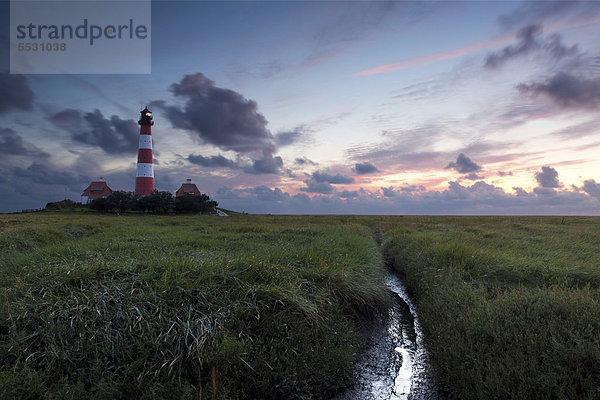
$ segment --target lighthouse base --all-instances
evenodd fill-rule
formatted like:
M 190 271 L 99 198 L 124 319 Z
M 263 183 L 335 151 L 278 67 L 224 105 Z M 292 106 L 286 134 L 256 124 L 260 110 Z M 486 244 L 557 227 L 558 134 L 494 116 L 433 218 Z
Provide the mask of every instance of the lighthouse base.
M 154 185 L 154 178 L 150 177 L 137 177 L 136 180 L 135 191 L 135 195 L 151 195 L 154 191 L 155 190 Z

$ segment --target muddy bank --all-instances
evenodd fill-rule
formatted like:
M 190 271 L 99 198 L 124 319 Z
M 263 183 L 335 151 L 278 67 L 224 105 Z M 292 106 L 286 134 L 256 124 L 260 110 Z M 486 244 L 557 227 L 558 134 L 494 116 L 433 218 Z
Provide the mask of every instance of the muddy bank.
M 423 333 L 416 314 L 416 309 L 400 280 L 393 274 L 389 274 L 386 283 L 393 297 L 393 304 L 386 315 L 372 327 L 368 335 L 368 345 L 366 350 L 355 369 L 356 384 L 339 395 L 333 400 L 411 400 L 424 399 L 439 400 L 443 399 L 433 382 L 433 373 L 429 354 L 424 347 Z

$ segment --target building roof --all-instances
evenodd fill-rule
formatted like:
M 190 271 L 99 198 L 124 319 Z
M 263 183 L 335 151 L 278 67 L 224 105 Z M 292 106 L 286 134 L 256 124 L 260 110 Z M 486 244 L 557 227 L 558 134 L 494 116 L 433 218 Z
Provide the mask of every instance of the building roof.
M 81 196 L 87 196 L 91 200 L 103 197 L 109 196 L 112 192 L 105 181 L 93 181 L 83 192 Z
M 187 195 L 199 195 L 201 194 L 196 185 L 192 183 L 184 183 L 176 192 L 176 197 Z

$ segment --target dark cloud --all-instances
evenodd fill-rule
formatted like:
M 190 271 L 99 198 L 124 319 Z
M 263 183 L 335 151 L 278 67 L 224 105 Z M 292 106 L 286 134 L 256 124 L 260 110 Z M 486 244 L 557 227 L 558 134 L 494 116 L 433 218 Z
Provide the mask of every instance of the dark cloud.
M 542 28 L 538 25 L 530 25 L 519 30 L 516 36 L 519 40 L 519 44 L 512 46 L 508 46 L 497 52 L 488 54 L 486 57 L 484 66 L 487 68 L 496 68 L 500 66 L 510 59 L 527 54 L 541 46 L 536 40 L 536 37 L 542 34 Z
M 99 110 L 85 113 L 81 111 L 72 109 L 66 109 L 49 117 L 49 120 L 58 127 L 63 129 L 70 133 L 72 138 L 77 141 L 82 143 L 100 148 L 110 154 L 134 154 L 138 151 L 139 133 L 139 128 L 137 123 L 133 119 L 123 120 L 114 114 L 110 119 L 105 118 Z
M 381 187 L 382 192 L 385 197 L 393 197 L 397 194 L 392 185 L 389 187 Z
M 249 193 L 255 195 L 258 200 L 267 201 L 282 201 L 289 197 L 289 195 L 287 192 L 283 192 L 281 189 L 277 188 L 272 189 L 265 185 L 261 185 L 253 188 L 249 190 Z
M 216 197 L 220 199 L 233 199 L 237 198 L 236 194 L 234 193 L 232 188 L 230 187 L 221 187 L 217 189 L 216 193 Z
M 237 169 L 241 167 L 238 164 L 238 163 L 223 156 L 222 155 L 205 157 L 201 155 L 190 154 L 187 158 L 190 162 L 204 167 L 215 168 L 224 168 Z
M 260 185 L 255 187 L 240 189 L 234 189 L 230 187 L 222 187 L 217 190 L 216 195 L 216 199 L 245 199 L 252 198 L 260 201 L 273 202 L 278 202 L 286 200 L 290 198 L 289 193 L 283 191 L 279 188 L 276 187 L 272 189 L 265 185 Z
M 344 190 L 342 191 L 337 193 L 337 195 L 339 198 L 343 198 L 347 199 L 359 197 L 359 192 L 357 191 L 350 191 Z
M 31 144 L 23 140 L 21 136 L 17 134 L 14 130 L 7 128 L 0 128 L 0 154 L 40 157 L 48 157 L 50 155 L 38 149 Z
M 252 166 L 245 168 L 243 171 L 252 174 L 277 174 L 281 172 L 283 165 L 283 161 L 281 157 L 277 156 L 268 155 L 260 159 L 254 160 Z
M 554 34 L 549 37 L 543 44 L 543 50 L 549 55 L 552 60 L 560 60 L 564 58 L 579 55 L 579 49 L 577 45 L 567 46 L 563 44 L 560 35 Z
M 86 184 L 90 182 L 90 178 L 88 176 L 76 174 L 68 171 L 60 170 L 50 165 L 38 162 L 34 162 L 29 167 L 25 169 L 18 167 L 14 167 L 12 171 L 15 177 L 28 179 L 37 184 L 50 185 L 57 184 L 78 187 L 82 184 Z
M 187 75 L 178 83 L 172 84 L 171 89 L 174 95 L 185 100 L 184 106 L 167 105 L 163 102 L 152 102 L 154 106 L 160 107 L 174 127 L 187 130 L 194 133 L 202 142 L 214 145 L 225 150 L 230 150 L 240 153 L 260 151 L 266 154 L 273 154 L 276 149 L 275 139 L 267 128 L 267 119 L 259 113 L 257 103 L 232 90 L 217 87 L 214 82 L 201 73 L 191 75 Z
M 541 188 L 557 188 L 561 186 L 558 180 L 558 173 L 553 167 L 544 166 L 541 170 L 535 173 L 535 178 Z
M 300 126 L 290 131 L 286 131 L 277 133 L 274 137 L 275 139 L 275 143 L 280 147 L 287 146 L 301 142 L 305 140 L 306 136 L 307 128 L 304 126 Z
M 563 108 L 570 108 L 593 109 L 597 108 L 600 103 L 600 77 L 592 78 L 591 79 L 579 77 L 563 72 L 561 72 L 542 82 L 527 84 L 521 84 L 517 86 L 521 93 L 536 95 L 543 95 L 549 98 Z
M 542 33 L 542 26 L 535 24 L 525 27 L 518 31 L 516 36 L 519 41 L 516 45 L 507 46 L 495 53 L 489 53 L 486 57 L 484 67 L 491 69 L 499 68 L 509 60 L 530 54 L 534 52 L 542 52 L 548 56 L 550 60 L 557 61 L 567 57 L 577 56 L 579 53 L 578 45 L 566 46 L 562 43 L 560 36 L 555 34 L 545 39 L 539 37 Z
M 400 191 L 405 192 L 421 192 L 426 191 L 426 188 L 422 185 L 405 185 L 407 186 L 402 186 L 400 189 Z
M 401 187 L 396 190 L 393 186 L 387 187 L 381 187 L 382 194 L 386 197 L 394 197 L 398 195 L 406 194 L 410 194 L 420 192 L 425 192 L 426 188 L 422 185 L 406 185 Z
M 586 181 L 585 180 L 582 188 L 584 192 L 593 197 L 600 199 L 600 184 L 595 182 L 595 180 L 591 179 Z
M 332 184 L 346 184 L 353 183 L 354 179 L 350 176 L 339 174 L 333 175 L 326 173 L 318 171 L 312 174 L 312 179 L 317 182 L 320 183 L 324 182 Z
M 31 110 L 34 98 L 34 93 L 32 92 L 26 79 L 23 75 L 0 73 L 0 93 L 2 94 L 0 97 L 0 114 L 7 112 L 13 109 Z
M 303 158 L 297 158 L 295 159 L 295 163 L 299 165 L 316 165 L 318 164 L 309 159 L 305 157 L 301 157 Z
M 498 171 L 498 175 L 501 176 L 513 176 L 513 172 L 511 171 L 506 172 L 504 171 Z
M 457 158 L 456 162 L 450 162 L 444 169 L 453 169 L 460 173 L 469 173 L 476 172 L 481 170 L 481 166 L 478 165 L 463 153 L 460 153 Z
M 534 187 L 533 192 L 539 197 L 552 197 L 557 195 L 557 191 L 552 187 Z
M 600 12 L 600 3 L 593 1 L 537 1 L 533 2 L 524 2 L 512 11 L 499 17 L 498 22 L 501 27 L 506 30 L 512 30 L 516 27 L 534 23 L 538 24 L 547 21 L 554 21 L 558 19 L 564 20 L 566 18 L 592 18 Z
M 354 169 L 356 173 L 360 175 L 363 174 L 368 174 L 376 172 L 378 172 L 378 168 L 374 165 L 368 162 L 364 163 L 356 163 Z
M 521 196 L 524 197 L 529 196 L 529 192 L 528 194 L 523 188 L 519 187 L 513 187 L 512 189 L 515 191 L 517 196 Z
M 313 193 L 328 194 L 333 193 L 335 189 L 330 183 L 323 181 L 319 182 L 313 179 L 309 179 L 304 181 L 306 187 L 299 189 L 304 192 Z
M 485 179 L 485 177 L 477 174 L 473 172 L 469 174 L 462 177 L 463 179 L 470 180 L 474 180 Z
M 311 198 L 307 195 L 303 193 L 299 193 L 291 197 L 294 199 L 300 200 L 301 202 L 306 204 L 306 203 L 310 202 Z

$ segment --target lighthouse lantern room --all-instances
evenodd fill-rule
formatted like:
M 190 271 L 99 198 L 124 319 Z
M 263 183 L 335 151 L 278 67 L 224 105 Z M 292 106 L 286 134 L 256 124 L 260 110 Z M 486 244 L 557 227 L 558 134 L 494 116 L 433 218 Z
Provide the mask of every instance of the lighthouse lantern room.
M 153 162 L 152 145 L 151 126 L 154 124 L 151 111 L 146 107 L 141 112 L 141 116 L 138 122 L 140 126 L 140 131 L 138 157 L 136 174 L 135 195 L 151 195 L 154 191 L 154 181 Z

